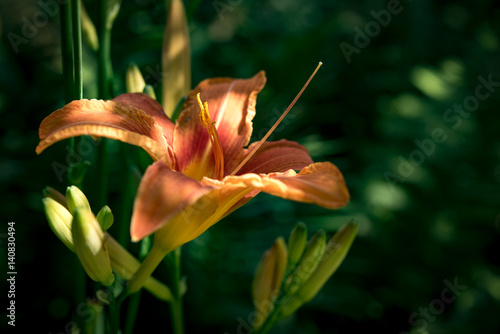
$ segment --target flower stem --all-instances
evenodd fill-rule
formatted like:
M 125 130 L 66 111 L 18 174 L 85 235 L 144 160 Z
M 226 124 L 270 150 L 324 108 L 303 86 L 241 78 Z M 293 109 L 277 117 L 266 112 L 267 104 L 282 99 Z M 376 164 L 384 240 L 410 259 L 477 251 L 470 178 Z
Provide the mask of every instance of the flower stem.
M 74 99 L 75 89 L 75 75 L 74 48 L 72 36 L 73 25 L 72 24 L 72 7 L 70 2 L 64 4 L 60 4 L 60 11 L 61 47 L 62 61 L 63 73 L 64 89 L 65 103 L 69 103 Z M 71 186 L 72 183 L 72 166 L 70 163 L 68 171 L 68 181 Z M 71 152 L 74 152 L 75 146 L 75 137 L 69 139 Z
M 109 320 L 110 330 L 112 334 L 117 334 L 121 333 L 120 328 L 120 311 L 122 300 L 116 299 L 114 299 L 109 305 Z
M 72 18 L 73 47 L 74 55 L 74 90 L 73 99 L 83 99 L 83 89 L 82 66 L 82 42 L 81 19 L 81 0 L 73 0 L 71 8 Z
M 73 87 L 72 99 L 78 100 L 83 98 L 83 87 L 82 64 L 82 39 L 81 16 L 81 0 L 72 0 L 70 8 L 71 14 L 72 55 L 73 55 L 72 61 L 73 83 L 72 87 Z M 68 177 L 70 185 L 75 185 L 80 188 L 83 188 L 83 179 L 79 175 L 75 175 L 75 171 L 77 171 L 80 164 L 69 164 Z M 78 155 L 75 150 L 79 143 L 79 138 L 70 137 L 71 154 Z
M 131 296 L 129 301 L 126 321 L 125 325 L 124 334 L 132 334 L 133 332 L 139 306 L 142 291 L 139 291 Z M 141 241 L 141 247 L 139 253 L 139 260 L 144 260 L 150 250 L 150 243 L 151 237 L 147 237 Z
M 169 250 L 162 247 L 159 247 L 157 243 L 155 243 L 149 253 L 145 260 L 141 265 L 137 271 L 129 281 L 127 287 L 128 293 L 134 293 L 140 290 L 144 284 L 145 280 L 152 274 L 164 257 L 168 254 Z
M 182 299 L 183 292 L 180 286 L 181 274 L 181 248 L 179 247 L 169 254 L 170 258 L 165 258 L 168 267 L 171 274 L 171 289 L 174 297 L 170 305 L 171 314 L 173 330 L 174 334 L 184 334 L 184 326 L 182 304 L 183 306 Z
M 253 334 L 266 334 L 273 328 L 279 317 L 279 312 L 272 312 L 270 316 L 266 319 L 264 324 L 263 325 L 263 326 L 253 332 Z
M 71 23 L 77 18 L 71 16 L 76 15 L 71 9 L 71 3 L 69 3 L 61 4 L 60 3 L 59 8 L 61 28 L 61 49 L 63 70 L 64 86 L 64 98 L 66 103 L 70 102 L 74 99 L 75 87 L 75 72 L 74 49 L 72 35 L 73 28 Z M 86 281 L 82 266 L 79 261 L 76 261 L 73 269 L 76 278 L 75 303 L 79 303 L 85 299 L 85 286 Z M 75 144 L 74 138 L 71 138 L 70 143 L 72 152 L 74 152 Z M 68 174 L 68 180 L 71 184 L 71 165 Z
M 111 24 L 108 24 L 108 9 L 109 1 L 105 0 L 100 0 L 100 16 L 99 39 L 100 43 L 99 50 L 99 94 L 101 99 L 110 99 L 112 96 L 111 87 L 112 89 L 112 69 L 110 53 L 111 49 Z
M 72 5 L 75 6 L 75 3 L 68 2 L 59 4 L 61 37 L 61 47 L 64 87 L 64 92 L 65 102 L 69 103 L 75 98 L 75 94 L 78 81 L 75 75 L 77 66 L 81 66 L 81 46 L 78 50 L 73 43 L 75 42 L 73 33 L 78 35 L 78 29 L 75 33 L 73 27 L 74 20 L 79 22 L 79 11 L 72 11 Z M 85 300 L 86 278 L 82 265 L 79 261 L 74 261 L 73 272 L 75 279 L 74 301 L 76 305 Z M 71 152 L 75 151 L 75 138 L 71 137 L 70 142 Z M 69 166 L 68 176 L 68 180 L 71 185 L 72 182 L 72 166 Z M 75 64 L 75 52 L 79 52 L 80 65 Z M 83 323 L 82 319 L 77 319 L 81 326 Z M 80 75 L 79 80 L 82 80 Z
M 99 83 L 99 98 L 104 99 L 110 99 L 112 95 L 111 90 L 112 75 L 110 55 L 111 27 L 107 24 L 108 20 L 108 5 L 109 1 L 105 0 L 100 0 L 100 6 L 99 43 L 99 69 L 98 73 Z M 107 140 L 103 138 L 101 143 L 98 148 L 96 163 L 100 172 L 99 175 L 99 180 L 98 205 L 102 206 L 106 204 L 108 199 L 108 183 L 109 165 L 107 148 L 108 144 Z
M 184 332 L 183 316 L 182 307 L 182 297 L 181 297 L 171 302 L 170 306 L 171 312 L 173 331 L 174 334 L 183 334 Z

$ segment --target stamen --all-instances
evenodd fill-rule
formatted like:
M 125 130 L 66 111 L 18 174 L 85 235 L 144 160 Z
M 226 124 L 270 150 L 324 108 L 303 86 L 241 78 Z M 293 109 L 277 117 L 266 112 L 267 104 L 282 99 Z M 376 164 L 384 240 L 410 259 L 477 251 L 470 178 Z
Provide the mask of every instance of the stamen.
M 266 134 L 258 143 L 254 148 L 237 167 L 233 171 L 230 175 L 233 176 L 241 169 L 258 150 L 262 145 L 268 138 L 277 127 L 291 109 L 300 97 L 308 85 L 319 69 L 323 65 L 320 61 L 316 68 L 311 75 L 297 95 L 288 107 L 280 117 Z
M 208 108 L 208 102 L 202 103 L 200 93 L 197 94 L 197 99 L 200 109 L 200 116 L 201 122 L 203 127 L 206 128 L 210 139 L 214 156 L 214 162 L 215 160 L 213 179 L 221 180 L 224 176 L 224 157 L 222 148 L 219 136 L 216 128 L 215 127 L 215 122 L 211 119 Z

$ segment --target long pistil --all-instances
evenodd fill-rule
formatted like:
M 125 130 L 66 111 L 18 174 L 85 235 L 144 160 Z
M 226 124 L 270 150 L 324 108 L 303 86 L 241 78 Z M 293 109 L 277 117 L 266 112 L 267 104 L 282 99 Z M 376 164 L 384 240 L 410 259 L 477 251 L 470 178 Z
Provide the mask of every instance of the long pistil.
M 308 85 L 319 69 L 323 65 L 320 61 L 316 68 L 311 75 L 302 88 L 288 107 L 283 113 L 280 117 L 266 134 L 258 143 L 254 148 L 245 158 L 233 171 L 230 175 L 233 176 L 246 164 L 249 160 L 259 149 L 277 127 L 284 118 L 288 113 L 300 97 Z

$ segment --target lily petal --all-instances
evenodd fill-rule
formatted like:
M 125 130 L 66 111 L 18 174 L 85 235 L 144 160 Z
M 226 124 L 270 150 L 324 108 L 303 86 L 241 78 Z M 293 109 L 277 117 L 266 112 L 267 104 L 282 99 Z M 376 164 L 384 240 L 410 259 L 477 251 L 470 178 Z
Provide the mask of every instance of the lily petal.
M 170 224 L 172 219 L 187 207 L 196 203 L 202 197 L 210 191 L 212 187 L 203 185 L 199 182 L 186 176 L 179 172 L 173 171 L 162 161 L 157 161 L 148 167 L 141 181 L 134 204 L 134 207 L 131 224 L 131 235 L 133 241 L 137 241 L 154 232 L 166 224 Z
M 128 105 L 141 110 L 145 112 L 146 114 L 155 118 L 155 122 L 161 126 L 164 135 L 169 145 L 172 146 L 173 142 L 173 137 L 174 123 L 170 119 L 165 113 L 161 105 L 155 100 L 148 95 L 144 93 L 127 93 L 119 95 L 112 100 L 123 105 Z
M 229 174 L 237 165 L 243 154 L 243 148 L 248 145 L 252 131 L 252 120 L 255 114 L 256 95 L 262 90 L 266 81 L 265 73 L 261 71 L 252 78 L 246 79 L 217 78 L 204 80 L 189 94 L 184 105 L 184 109 L 176 123 L 174 134 L 174 150 L 176 154 L 178 170 L 200 180 L 202 175 L 211 175 L 214 163 L 212 149 L 207 132 L 203 127 L 199 115 L 200 111 L 196 95 L 201 92 L 201 100 L 208 103 L 209 110 L 211 119 L 215 122 L 224 155 L 225 169 L 225 174 Z
M 251 173 L 235 176 L 229 176 L 220 181 L 204 178 L 202 183 L 211 186 L 229 189 L 233 191 L 247 187 L 253 190 L 258 190 L 279 197 L 300 202 L 316 204 L 323 207 L 332 209 L 341 207 L 346 205 L 349 200 L 349 194 L 343 176 L 336 166 L 328 162 L 322 162 L 309 165 L 304 168 L 298 173 L 291 169 L 285 172 L 268 174 L 257 174 Z M 230 211 L 235 211 L 232 207 Z
M 237 175 L 247 174 L 245 173 L 267 174 L 273 172 L 284 172 L 290 169 L 299 170 L 313 163 L 313 161 L 305 147 L 295 142 L 284 140 L 278 140 L 280 141 L 269 142 L 265 142 L 243 167 L 238 171 Z M 259 142 L 254 142 L 245 151 L 245 156 L 252 151 Z
M 36 149 L 38 155 L 47 147 L 61 140 L 82 135 L 101 136 L 122 141 L 134 145 L 142 147 L 156 160 L 163 160 L 171 164 L 170 148 L 161 126 L 157 123 L 154 115 L 149 115 L 143 110 L 130 105 L 122 104 L 114 101 L 88 100 L 84 99 L 71 102 L 48 116 L 42 121 L 39 131 L 40 142 Z M 147 110 L 151 112 L 154 108 L 146 106 Z M 135 105 L 141 104 L 135 101 Z M 131 100 L 127 97 L 123 99 Z
M 257 193 L 249 187 L 245 185 L 233 185 L 225 187 L 215 187 L 207 186 L 211 191 L 207 192 L 201 197 L 194 204 L 187 207 L 179 214 L 163 226 L 155 235 L 155 243 L 161 243 L 164 250 L 170 251 L 196 238 L 228 214 L 233 211 L 232 208 L 242 201 L 248 201 Z M 254 194 L 247 199 L 244 198 L 252 193 Z

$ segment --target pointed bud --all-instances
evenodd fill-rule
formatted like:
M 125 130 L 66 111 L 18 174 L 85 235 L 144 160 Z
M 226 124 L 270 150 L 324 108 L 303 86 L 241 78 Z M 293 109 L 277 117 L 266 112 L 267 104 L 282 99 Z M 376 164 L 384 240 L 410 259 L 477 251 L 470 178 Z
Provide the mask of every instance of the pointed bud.
M 42 200 L 46 217 L 48 221 L 49 225 L 51 229 L 54 233 L 70 250 L 74 252 L 73 240 L 71 232 L 71 225 L 73 217 L 69 211 L 65 207 L 55 200 L 49 197 L 42 199 Z
M 107 249 L 104 246 L 104 242 L 105 236 L 103 231 L 92 212 L 84 207 L 78 207 L 75 211 L 72 226 L 72 232 L 74 247 L 79 259 L 90 278 L 101 283 L 106 286 L 110 285 L 114 282 L 114 278 Z
M 43 196 L 44 198 L 47 197 L 51 198 L 59 203 L 65 207 L 67 206 L 66 200 L 65 196 L 53 188 L 52 188 L 48 186 L 43 190 Z
M 111 30 L 113 24 L 119 12 L 122 0 L 109 0 L 103 3 L 105 7 L 107 15 L 106 16 L 106 28 L 107 30 Z
M 303 223 L 298 223 L 291 232 L 288 244 L 288 256 L 287 271 L 291 271 L 301 258 L 305 249 L 307 241 L 307 226 Z
M 302 299 L 307 301 L 312 299 L 326 282 L 332 275 L 343 261 L 353 242 L 358 230 L 358 224 L 354 222 L 349 222 L 340 229 L 332 238 L 329 242 L 326 248 L 322 259 L 317 269 L 298 293 Z
M 294 297 L 289 300 L 287 304 L 282 309 L 282 318 L 289 316 L 297 310 L 300 306 L 314 298 L 319 291 L 336 270 L 342 262 L 351 246 L 354 239 L 358 231 L 358 227 L 357 223 L 351 221 L 340 229 L 332 238 L 327 245 L 322 258 L 317 268 L 314 272 L 298 291 Z
M 81 17 L 82 31 L 83 37 L 86 41 L 90 48 L 94 51 L 98 51 L 99 46 L 99 42 L 95 27 L 86 10 L 83 2 L 81 2 Z
M 171 117 L 177 104 L 181 98 L 189 93 L 191 88 L 191 73 L 190 44 L 187 20 L 184 6 L 182 0 L 172 0 L 169 7 L 164 35 L 162 57 L 162 72 L 166 74 L 163 78 L 162 89 L 162 105 L 167 116 Z
M 126 73 L 126 91 L 129 93 L 143 92 L 146 85 L 145 81 L 137 65 L 133 63 L 129 65 L 129 66 Z
M 285 243 L 282 237 L 278 237 L 270 249 L 264 253 L 257 267 L 252 288 L 252 293 L 256 310 L 263 317 L 255 317 L 255 322 L 253 325 L 255 329 L 259 328 L 263 324 L 266 317 L 274 307 L 273 303 L 279 292 L 286 266 L 287 256 L 287 251 Z
M 112 225 L 114 221 L 114 217 L 111 210 L 106 204 L 98 213 L 96 217 L 97 220 L 99 224 L 104 232 L 108 230 Z
M 316 270 L 325 250 L 326 240 L 326 235 L 324 231 L 319 230 L 308 243 L 303 256 L 299 263 L 286 281 L 285 290 L 288 294 L 294 294 L 311 275 Z
M 84 208 L 90 211 L 90 205 L 85 195 L 78 187 L 74 186 L 69 186 L 66 191 L 66 199 L 69 212 L 74 215 L 76 209 L 80 207 Z
M 282 237 L 278 237 L 272 247 L 276 247 L 276 261 L 275 278 L 273 287 L 273 291 L 277 291 L 272 297 L 272 298 L 276 297 L 276 294 L 280 289 L 287 264 L 287 260 L 288 254 L 286 243 Z
M 156 95 L 153 86 L 147 84 L 144 88 L 143 92 L 152 98 L 156 100 Z

